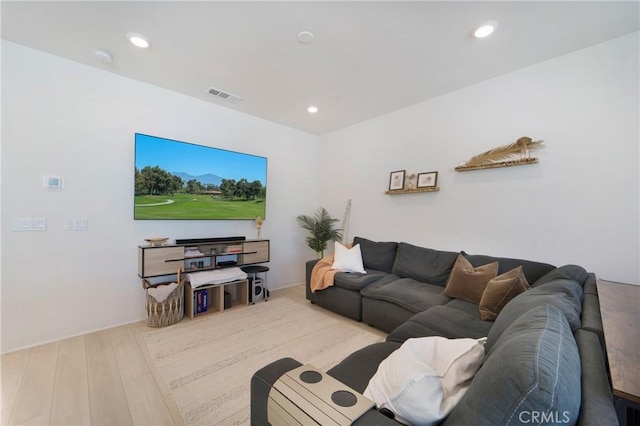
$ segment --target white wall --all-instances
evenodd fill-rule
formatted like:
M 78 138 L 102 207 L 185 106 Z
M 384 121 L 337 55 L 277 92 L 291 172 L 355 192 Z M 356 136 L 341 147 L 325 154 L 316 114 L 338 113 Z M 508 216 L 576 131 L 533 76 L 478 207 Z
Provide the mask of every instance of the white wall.
M 573 263 L 581 265 L 601 278 L 633 283 L 639 283 L 639 100 L 638 33 L 621 38 L 517 71 L 321 137 L 321 155 L 322 159 L 320 201 L 335 217 L 342 218 L 346 200 L 352 198 L 351 237 L 357 235 L 377 240 L 405 241 L 433 248 L 530 259 L 560 265 Z M 483 151 L 513 142 L 522 135 L 544 140 L 547 147 L 532 154 L 540 159 L 539 164 L 508 168 L 462 172 L 453 171 L 456 165 Z M 440 192 L 391 196 L 385 195 L 391 171 L 404 169 L 411 172 L 439 171 Z
M 144 297 L 137 274 L 137 247 L 145 237 L 162 235 L 174 238 L 239 235 L 256 236 L 251 221 L 133 221 L 133 133 L 140 132 L 269 157 L 267 217 L 261 236 L 272 240 L 269 282 L 274 288 L 302 282 L 304 261 L 315 255 L 304 243 L 305 234 L 295 224 L 295 215 L 313 212 L 320 203 L 341 220 L 347 199 L 353 199 L 350 234 L 378 240 L 401 240 L 435 248 L 532 259 L 558 264 L 577 263 L 607 279 L 639 283 L 639 128 L 638 33 L 502 76 L 319 138 L 308 134 L 14 44 L 2 41 L 2 239 L 1 288 L 2 352 L 142 319 Z M 533 154 L 541 159 L 538 165 L 458 173 L 452 168 L 477 153 L 512 141 L 524 135 L 546 140 L 546 148 Z M 439 193 L 386 196 L 389 172 L 401 169 L 416 172 L 439 170 Z M 47 218 L 47 232 L 11 232 L 13 217 Z M 64 175 L 66 188 L 59 192 L 42 189 L 41 179 L 44 174 Z M 63 231 L 65 218 L 88 218 L 88 232 Z
M 317 208 L 317 137 L 224 108 L 11 43 L 2 43 L 2 352 L 133 321 L 144 319 L 144 295 L 137 273 L 137 246 L 144 243 L 144 238 L 154 236 L 177 238 L 244 235 L 251 239 L 257 237 L 252 221 L 133 221 L 134 132 L 139 132 L 268 157 L 268 182 L 267 217 L 260 237 L 271 239 L 270 285 L 273 289 L 303 282 L 303 262 L 315 254 L 305 246 L 304 234 L 295 223 L 295 216 Z M 11 232 L 12 218 L 47 218 L 47 232 Z M 46 173 L 65 177 L 65 189 L 60 191 L 45 190 L 40 181 Z M 88 218 L 88 232 L 70 232 L 63 229 L 65 218 Z

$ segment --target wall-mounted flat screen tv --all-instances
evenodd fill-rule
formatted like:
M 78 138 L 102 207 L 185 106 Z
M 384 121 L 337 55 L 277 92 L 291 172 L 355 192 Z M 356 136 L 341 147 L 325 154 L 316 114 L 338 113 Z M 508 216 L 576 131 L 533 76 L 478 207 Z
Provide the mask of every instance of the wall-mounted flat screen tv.
M 267 158 L 253 155 L 136 133 L 135 138 L 135 185 L 134 220 L 160 220 L 164 219 L 203 220 L 229 219 L 234 220 L 254 220 L 258 215 L 266 219 Z

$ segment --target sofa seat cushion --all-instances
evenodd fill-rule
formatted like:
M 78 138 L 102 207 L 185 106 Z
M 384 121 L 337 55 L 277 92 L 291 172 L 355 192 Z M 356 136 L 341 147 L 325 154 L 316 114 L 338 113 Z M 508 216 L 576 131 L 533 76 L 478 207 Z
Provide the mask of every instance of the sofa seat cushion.
M 378 342 L 365 347 L 351 354 L 337 365 L 327 371 L 328 374 L 348 386 L 360 393 L 364 392 L 371 378 L 376 372 L 380 363 L 401 346 L 401 343 L 391 342 Z
M 453 299 L 444 306 L 455 309 L 463 311 L 477 319 L 481 319 L 479 308 L 477 304 L 469 302 L 459 299 Z M 489 328 L 491 325 L 489 323 Z
M 403 342 L 410 338 L 418 337 L 439 336 L 450 338 L 477 338 L 486 337 L 493 323 L 484 321 L 479 318 L 479 314 L 471 314 L 462 310 L 453 308 L 448 305 L 442 305 L 433 307 L 425 311 L 414 315 L 410 319 L 393 330 L 387 337 L 387 341 Z M 474 304 L 476 313 L 478 310 L 478 306 Z
M 359 292 L 335 286 L 331 286 L 323 290 L 313 293 L 313 300 L 317 305 L 329 310 L 357 321 L 362 321 L 362 298 Z
M 416 246 L 402 242 L 399 244 L 392 270 L 392 273 L 404 278 L 412 278 L 419 281 L 434 284 L 438 284 L 444 286 L 450 274 L 459 253 L 436 250 Z
M 376 242 L 356 236 L 353 241 L 353 245 L 360 245 L 360 248 L 365 269 L 372 269 L 390 273 L 392 269 L 396 254 L 398 243 L 394 242 Z
M 578 348 L 564 313 L 554 306 L 544 305 L 536 307 L 525 313 L 509 326 L 495 345 L 489 349 L 482 367 L 476 374 L 468 390 L 443 424 L 447 425 L 566 424 L 575 424 L 579 415 L 581 402 L 581 363 Z
M 543 276 L 556 268 L 555 266 L 545 263 L 531 261 L 527 260 L 511 258 L 487 256 L 488 255 L 472 255 L 468 254 L 463 251 L 462 253 L 470 262 L 475 267 L 496 261 L 499 263 L 498 276 L 521 265 L 526 278 L 529 283 L 533 283 Z
M 385 278 L 367 286 L 361 290 L 362 297 L 386 301 L 396 304 L 413 313 L 421 312 L 426 310 L 431 307 L 447 303 L 451 299 L 441 294 L 442 290 L 442 286 L 429 284 L 409 278 L 403 278 L 392 280 Z
M 362 274 L 345 272 L 338 272 L 334 277 L 334 286 L 355 291 L 359 291 L 365 287 L 390 275 L 379 271 L 368 270 L 366 274 Z
M 567 320 L 572 330 L 578 329 L 581 325 L 582 301 L 583 297 L 581 285 L 572 280 L 557 280 L 552 282 L 530 289 L 525 292 L 520 294 L 510 301 L 502 310 L 495 321 L 489 334 L 486 346 L 488 352 L 498 339 L 499 340 L 502 333 L 522 315 L 535 307 L 547 304 L 559 308 Z
M 607 375 L 607 369 L 604 355 L 601 349 L 599 337 L 588 331 L 580 329 L 575 331 L 574 336 L 580 353 L 582 372 L 582 402 L 578 424 L 603 425 L 617 425 L 618 421 L 613 403 L 613 397 Z

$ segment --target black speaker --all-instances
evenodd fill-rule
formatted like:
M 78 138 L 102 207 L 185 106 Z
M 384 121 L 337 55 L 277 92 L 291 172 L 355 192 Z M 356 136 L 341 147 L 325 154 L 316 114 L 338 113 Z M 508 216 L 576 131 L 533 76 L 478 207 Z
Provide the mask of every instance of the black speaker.
M 263 284 L 263 280 L 258 277 L 249 277 L 249 303 L 254 305 L 256 301 L 265 300 L 265 290 Z
M 211 243 L 239 241 L 246 241 L 246 237 L 242 236 L 236 236 L 232 237 L 218 237 L 202 238 L 180 239 L 176 239 L 175 241 L 177 245 L 184 244 L 202 244 Z

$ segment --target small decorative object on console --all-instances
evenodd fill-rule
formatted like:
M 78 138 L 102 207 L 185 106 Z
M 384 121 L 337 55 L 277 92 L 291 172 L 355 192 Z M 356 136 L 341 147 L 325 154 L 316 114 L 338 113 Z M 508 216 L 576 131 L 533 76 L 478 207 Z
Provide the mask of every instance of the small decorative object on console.
M 260 238 L 260 234 L 261 228 L 263 224 L 264 220 L 261 216 L 257 216 L 255 219 L 255 225 L 257 229 L 257 236 L 258 240 Z
M 146 238 L 145 241 L 149 242 L 151 246 L 162 246 L 165 242 L 169 240 L 169 238 L 165 237 L 160 237 L 156 238 Z

